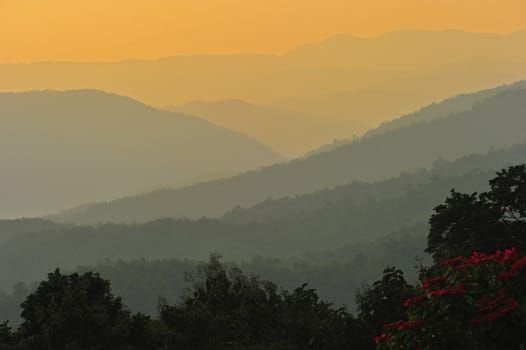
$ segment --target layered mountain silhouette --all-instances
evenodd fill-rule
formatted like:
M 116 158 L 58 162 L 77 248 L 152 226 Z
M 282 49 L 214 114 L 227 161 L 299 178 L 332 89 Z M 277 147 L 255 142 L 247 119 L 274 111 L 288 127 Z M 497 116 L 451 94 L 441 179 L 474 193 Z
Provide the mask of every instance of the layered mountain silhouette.
M 273 101 L 271 105 L 276 108 L 316 114 L 323 113 L 340 118 L 356 118 L 378 124 L 389 120 L 398 115 L 404 114 L 434 101 L 441 100 L 449 96 L 476 89 L 487 88 L 516 80 L 526 78 L 526 64 L 512 62 L 502 63 L 480 60 L 441 66 L 424 74 L 416 73 L 408 73 L 402 77 L 395 77 L 390 80 L 375 84 L 365 84 L 360 88 L 350 88 L 346 90 L 330 93 L 323 93 L 318 95 L 292 96 Z
M 468 111 L 476 104 L 503 91 L 513 89 L 526 89 L 526 81 L 518 81 L 514 83 L 503 85 L 498 87 L 484 90 L 473 93 L 466 93 L 457 95 L 444 100 L 438 103 L 433 103 L 423 107 L 416 111 L 382 123 L 378 126 L 369 130 L 362 135 L 362 137 L 367 137 L 392 131 L 418 123 L 447 117 L 451 114 Z M 341 138 L 343 139 L 334 139 L 332 143 L 326 144 L 306 154 L 306 156 L 333 150 L 343 145 L 351 143 L 354 140 Z
M 287 55 L 298 64 L 346 66 L 356 67 L 362 69 L 373 66 L 379 66 L 395 70 L 407 68 L 414 69 L 421 69 L 440 66 L 446 62 L 464 62 L 475 57 L 481 53 L 485 54 L 478 56 L 494 61 L 499 59 L 514 62 L 526 59 L 526 52 L 520 47 L 515 45 L 526 38 L 526 31 L 519 31 L 506 35 L 467 32 L 456 30 L 433 31 L 419 30 L 406 30 L 389 32 L 373 37 L 365 38 L 344 34 L 335 36 L 321 42 L 302 46 L 294 50 Z
M 244 135 L 217 126 L 199 118 L 158 110 L 128 98 L 92 90 L 62 92 L 50 91 L 0 94 L 0 113 L 2 120 L 0 131 L 0 162 L 2 169 L 0 176 L 0 217 L 40 215 L 70 207 L 79 203 L 113 198 L 168 186 L 172 187 L 192 181 L 226 175 L 280 161 L 282 157 L 262 144 Z
M 175 190 L 163 190 L 92 205 L 53 216 L 54 220 L 87 224 L 106 222 L 141 222 L 163 217 L 182 217 L 197 218 L 202 216 L 217 217 L 236 206 L 251 206 L 269 197 L 279 197 L 308 193 L 324 187 L 332 187 L 357 180 L 368 181 L 378 181 L 398 175 L 402 172 L 431 167 L 436 159 L 450 160 L 473 153 L 481 153 L 523 142 L 526 128 L 526 90 L 514 85 L 473 105 L 470 110 L 449 114 L 451 107 L 446 108 L 444 118 L 423 118 L 422 122 L 412 123 L 419 118 L 413 114 L 408 117 L 411 121 L 409 126 L 372 135 L 329 151 L 317 153 L 311 156 L 241 174 L 237 176 L 213 181 Z M 482 96 L 486 96 L 487 92 L 482 92 Z
M 512 89 L 526 89 L 526 81 L 518 81 L 514 83 L 472 93 L 462 94 L 449 98 L 439 103 L 434 103 L 424 107 L 417 111 L 383 123 L 379 126 L 366 132 L 364 136 L 370 136 L 412 125 L 416 123 L 438 119 L 446 117 L 453 113 L 468 111 L 475 105 L 490 97 L 492 97 L 504 91 Z
M 506 35 L 478 34 L 455 31 L 406 31 L 389 33 L 377 37 L 365 38 L 343 35 L 297 49 L 282 55 L 263 55 L 247 54 L 228 56 L 181 56 L 155 60 L 135 60 L 107 63 L 78 63 L 56 62 L 25 64 L 0 64 L 0 90 L 22 91 L 52 88 L 64 90 L 89 87 L 125 95 L 156 106 L 179 105 L 195 101 L 219 101 L 233 98 L 282 110 L 289 110 L 332 119 L 358 122 L 379 123 L 409 112 L 421 106 L 466 91 L 472 91 L 526 78 L 526 54 L 523 48 L 526 41 L 526 31 Z M 357 128 L 348 137 L 361 131 Z M 325 134 L 322 129 L 318 138 Z
M 231 129 L 250 136 L 270 146 L 282 154 L 292 157 L 297 157 L 303 155 L 305 151 L 314 149 L 335 139 L 348 138 L 354 134 L 361 134 L 371 126 L 364 123 L 350 121 L 343 119 L 339 120 L 321 116 L 276 109 L 252 104 L 239 100 L 224 100 L 212 102 L 195 102 L 179 106 L 167 107 L 171 110 L 200 117 L 218 125 Z
M 256 255 L 279 257 L 299 256 L 309 252 L 318 252 L 328 249 L 338 249 L 344 245 L 354 245 L 369 241 L 383 240 L 388 243 L 390 233 L 409 234 L 422 240 L 427 233 L 426 222 L 434 207 L 441 203 L 452 188 L 462 192 L 482 191 L 487 189 L 488 180 L 494 177 L 496 171 L 509 165 L 526 162 L 526 142 L 500 150 L 465 157 L 451 162 L 443 160 L 436 161 L 432 169 L 409 172 L 397 177 L 372 183 L 356 182 L 299 196 L 266 201 L 248 209 L 236 208 L 220 219 L 162 219 L 140 224 L 111 224 L 50 229 L 47 222 L 42 223 L 45 230 L 39 232 L 35 227 L 33 233 L 19 234 L 0 245 L 0 272 L 3 277 L 0 286 L 5 288 L 20 280 L 31 280 L 41 278 L 49 270 L 58 266 L 67 269 L 73 269 L 76 265 L 93 264 L 110 256 L 113 260 L 124 259 L 194 258 L 203 259 L 212 251 L 219 252 L 229 259 L 248 259 Z M 346 249 L 346 257 L 351 258 L 360 252 L 349 253 L 353 250 Z M 0 222 L 0 228 L 9 226 L 10 222 Z
M 429 191 L 430 197 L 421 196 L 426 190 L 439 191 L 445 191 L 441 194 L 444 199 L 450 189 L 454 188 L 458 191 L 469 192 L 486 190 L 487 184 L 484 178 L 488 176 L 492 178 L 492 172 L 511 165 L 521 164 L 526 161 L 526 142 L 503 149 L 491 151 L 486 154 L 474 154 L 460 158 L 454 161 L 446 161 L 442 159 L 437 159 L 430 170 L 421 169 L 413 172 L 404 172 L 399 177 L 377 182 L 363 182 L 357 181 L 329 189 L 325 189 L 306 194 L 266 200 L 249 208 L 237 207 L 226 213 L 220 220 L 224 222 L 239 224 L 258 223 L 274 223 L 282 221 L 291 221 L 308 222 L 311 217 L 319 218 L 321 212 L 324 216 L 333 215 L 338 218 L 335 222 L 345 222 L 349 225 L 355 225 L 362 220 L 371 221 L 362 228 L 369 230 L 374 223 L 371 217 L 378 217 L 389 218 L 389 207 L 385 204 L 395 200 L 399 204 L 399 199 L 405 197 L 411 197 L 417 205 L 411 210 L 407 210 L 407 215 L 414 215 L 412 219 L 408 220 L 405 224 L 420 220 L 425 222 L 425 215 L 420 216 L 422 210 L 429 213 L 436 200 L 440 200 L 440 195 Z M 357 215 L 353 217 L 353 208 L 364 207 L 369 209 L 373 206 L 385 206 L 385 213 L 379 216 L 377 211 L 370 210 L 373 215 L 364 213 L 364 219 Z M 373 229 L 371 232 L 364 231 L 360 233 L 365 237 L 375 237 Z M 400 208 L 393 206 L 391 210 L 394 214 Z M 359 232 L 353 232 L 353 238 L 357 237 Z M 332 221 L 327 220 L 327 225 Z

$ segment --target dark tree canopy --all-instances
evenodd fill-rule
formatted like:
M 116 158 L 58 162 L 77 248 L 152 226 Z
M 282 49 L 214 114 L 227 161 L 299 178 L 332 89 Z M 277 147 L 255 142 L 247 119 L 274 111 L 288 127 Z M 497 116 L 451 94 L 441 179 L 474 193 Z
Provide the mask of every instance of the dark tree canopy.
M 334 309 L 330 303 L 321 301 L 315 290 L 304 285 L 290 292 L 279 290 L 275 284 L 245 275 L 237 268 L 225 269 L 217 256 L 213 255 L 208 263 L 200 265 L 195 273 L 187 276 L 192 284 L 179 304 L 169 305 L 161 299 L 159 305 L 159 320 L 140 314 L 132 315 L 124 306 L 120 299 L 112 295 L 109 282 L 103 279 L 97 274 L 90 272 L 81 275 L 77 273 L 66 275 L 57 270 L 49 275 L 27 299 L 22 305 L 22 325 L 13 333 L 7 323 L 0 324 L 0 349 L 93 350 L 181 350 L 220 349 L 333 350 L 355 348 L 365 349 L 373 347 L 371 339 L 360 323 L 344 309 Z
M 439 261 L 462 255 L 469 255 L 474 251 L 489 252 L 514 246 L 521 251 L 526 251 L 526 165 L 517 165 L 498 172 L 496 177 L 490 181 L 490 191 L 481 193 L 465 194 L 459 193 L 453 190 L 444 203 L 435 208 L 435 212 L 430 219 L 431 227 L 426 251 L 432 255 L 435 261 Z
M 407 283 L 401 270 L 394 267 L 384 269 L 382 279 L 376 282 L 370 287 L 364 287 L 361 292 L 357 292 L 356 296 L 358 307 L 358 316 L 369 330 L 378 332 L 386 321 L 395 321 L 403 317 L 405 310 L 401 304 L 414 293 L 414 288 Z
M 198 266 L 195 272 L 187 276 L 190 287 L 179 303 L 171 304 L 160 298 L 158 319 L 129 312 L 119 297 L 113 296 L 109 282 L 93 272 L 64 274 L 57 270 L 49 275 L 22 304 L 21 325 L 14 331 L 8 323 L 0 323 L 0 350 L 50 349 L 57 350 L 221 350 L 226 349 L 249 350 L 313 350 L 368 349 L 373 347 L 373 336 L 381 349 L 413 348 L 432 349 L 436 346 L 467 349 L 524 348 L 525 305 L 526 251 L 526 166 L 520 165 L 500 171 L 490 183 L 489 192 L 466 194 L 453 191 L 443 204 L 437 207 L 432 217 L 427 251 L 433 255 L 436 263 L 428 268 L 421 268 L 421 282 L 418 288 L 409 284 L 400 269 L 391 267 L 384 270 L 383 278 L 356 294 L 358 313 L 356 319 L 345 309 L 335 309 L 332 304 L 321 300 L 316 291 L 305 284 L 291 291 L 283 290 L 273 283 L 252 275 L 246 275 L 238 268 L 225 268 L 218 255 L 212 255 L 209 261 Z M 493 327 L 493 321 L 500 322 L 498 328 Z
M 112 295 L 109 282 L 103 279 L 97 274 L 90 272 L 80 275 L 76 273 L 65 275 L 57 270 L 48 275 L 48 279 L 42 282 L 34 293 L 28 296 L 22 305 L 22 322 L 16 336 L 20 339 L 21 343 L 31 348 L 60 350 L 65 349 L 141 349 L 135 346 L 146 343 L 142 338 L 145 329 L 144 324 L 150 320 L 144 316 L 138 315 L 131 317 L 130 312 L 126 310 L 120 299 Z
M 304 285 L 291 292 L 279 292 L 276 285 L 253 276 L 244 276 L 240 270 L 235 268 L 227 270 L 221 265 L 217 256 L 212 256 L 209 263 L 199 267 L 196 274 L 190 276 L 193 286 L 186 298 L 178 305 L 161 305 L 161 320 L 168 330 L 168 348 L 173 349 L 318 349 L 347 349 L 351 347 L 366 348 L 372 344 L 364 335 L 357 321 L 346 310 L 334 310 L 330 304 L 320 300 L 315 291 Z

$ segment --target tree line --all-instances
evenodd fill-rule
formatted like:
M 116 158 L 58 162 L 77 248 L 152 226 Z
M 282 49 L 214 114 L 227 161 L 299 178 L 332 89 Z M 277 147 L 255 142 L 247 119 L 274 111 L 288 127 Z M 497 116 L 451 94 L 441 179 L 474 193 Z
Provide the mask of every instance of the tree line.
M 418 349 L 464 348 L 469 349 L 523 349 L 526 344 L 526 336 L 523 331 L 526 321 L 526 165 L 519 165 L 502 170 L 489 183 L 490 190 L 479 194 L 464 194 L 453 190 L 445 202 L 437 207 L 430 219 L 430 229 L 426 251 L 433 256 L 433 264 L 420 269 L 420 280 L 414 285 L 407 282 L 402 271 L 395 267 L 386 268 L 382 279 L 358 291 L 356 297 L 358 306 L 356 315 L 321 300 L 315 290 L 304 284 L 292 290 L 280 290 L 276 284 L 244 273 L 238 268 L 225 268 L 217 255 L 212 255 L 208 263 L 199 265 L 187 278 L 192 283 L 180 302 L 172 304 L 160 298 L 157 317 L 130 312 L 119 297 L 113 295 L 109 282 L 93 272 L 64 274 L 57 270 L 49 275 L 22 304 L 22 322 L 17 329 L 12 329 L 7 322 L 0 326 L 0 349 L 311 349 Z

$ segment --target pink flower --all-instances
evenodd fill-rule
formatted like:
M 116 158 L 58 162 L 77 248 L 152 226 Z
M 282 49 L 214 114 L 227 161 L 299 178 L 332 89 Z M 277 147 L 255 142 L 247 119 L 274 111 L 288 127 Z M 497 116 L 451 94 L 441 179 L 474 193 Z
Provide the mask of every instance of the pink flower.
M 391 335 L 389 334 L 382 333 L 382 334 L 374 338 L 375 345 L 376 344 L 378 344 L 390 338 Z
M 442 281 L 443 281 L 447 280 L 445 278 L 441 276 L 438 276 L 433 278 L 425 280 L 422 285 L 421 289 L 424 291 L 428 289 L 432 286 Z
M 503 280 L 510 279 L 515 276 L 515 274 L 511 272 L 507 271 L 503 271 L 505 272 L 502 272 L 497 275 L 497 279 L 499 280 Z
M 519 257 L 519 255 L 515 247 L 513 247 L 513 248 L 505 250 L 504 255 L 500 262 L 503 264 L 507 263 L 508 262 L 517 260 Z
M 524 256 L 524 257 L 514 263 L 511 267 L 510 272 L 513 273 L 518 271 L 522 269 L 526 264 L 526 256 Z
M 414 296 L 411 298 L 407 299 L 404 303 L 404 307 L 407 308 L 413 305 L 415 305 L 419 304 L 428 297 L 424 296 L 426 295 L 421 295 L 419 296 Z
M 460 295 L 465 293 L 464 285 L 460 283 L 456 286 L 450 286 L 446 288 L 440 290 L 432 291 L 430 292 L 430 296 L 435 298 L 444 296 L 449 295 Z
M 443 264 L 444 265 L 451 267 L 458 265 L 464 261 L 464 257 L 460 256 L 457 257 L 449 260 L 444 261 Z

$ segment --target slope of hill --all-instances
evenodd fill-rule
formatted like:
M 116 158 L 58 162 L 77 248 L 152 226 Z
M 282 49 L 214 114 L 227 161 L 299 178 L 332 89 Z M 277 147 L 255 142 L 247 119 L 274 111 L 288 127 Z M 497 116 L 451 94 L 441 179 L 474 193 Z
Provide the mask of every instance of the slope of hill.
M 54 230 L 72 227 L 72 225 L 60 224 L 51 221 L 38 218 L 21 218 L 23 219 L 5 220 L 0 220 L 0 242 L 4 242 L 18 235 L 35 232 L 41 232 L 50 230 Z
M 521 89 L 526 89 L 526 81 L 517 81 L 517 82 L 490 89 L 479 91 L 475 93 L 461 94 L 445 100 L 438 103 L 434 103 L 424 107 L 417 111 L 383 123 L 377 127 L 365 133 L 365 137 L 387 132 L 409 126 L 416 123 L 433 120 L 446 117 L 451 114 L 470 110 L 476 104 L 481 102 L 486 99 L 506 90 L 523 88 Z
M 82 211 L 68 212 L 53 216 L 54 220 L 81 223 L 146 221 L 161 217 L 184 217 L 219 216 L 235 206 L 252 206 L 268 197 L 278 197 L 311 192 L 322 188 L 344 184 L 355 180 L 376 181 L 399 175 L 403 171 L 410 171 L 420 168 L 429 168 L 438 157 L 449 160 L 473 153 L 485 152 L 493 148 L 502 148 L 524 141 L 526 126 L 526 89 L 511 89 L 502 92 L 474 106 L 471 110 L 428 122 L 419 123 L 411 126 L 362 139 L 331 151 L 246 173 L 233 177 L 209 182 L 176 190 L 163 190 L 89 206 Z
M 380 182 L 369 183 L 365 182 L 356 182 L 325 189 L 302 195 L 285 197 L 276 199 L 268 199 L 249 208 L 238 207 L 231 210 L 222 217 L 221 221 L 238 224 L 274 222 L 287 219 L 304 220 L 320 211 L 337 206 L 341 203 L 347 201 L 353 205 L 360 206 L 366 204 L 372 200 L 377 201 L 391 200 L 402 196 L 409 191 L 413 191 L 419 187 L 442 178 L 458 177 L 476 170 L 485 173 L 512 165 L 526 162 L 526 142 L 505 149 L 492 151 L 485 154 L 474 154 L 460 158 L 452 162 L 439 159 L 435 161 L 432 169 L 428 171 L 423 169 L 413 172 L 406 172 L 396 177 Z M 476 184 L 472 191 L 480 190 Z
M 76 227 L 19 235 L 0 245 L 0 273 L 3 277 L 0 282 L 6 287 L 17 281 L 39 279 L 49 270 L 58 266 L 69 269 L 81 264 L 92 264 L 109 257 L 115 259 L 200 258 L 206 258 L 210 252 L 219 252 L 229 259 L 247 259 L 256 255 L 280 257 L 287 257 L 379 239 L 395 231 L 405 231 L 404 227 L 415 227 L 419 230 L 410 230 L 413 236 L 423 236 L 427 233 L 425 223 L 435 206 L 443 202 L 452 187 L 463 192 L 483 191 L 487 189 L 488 180 L 494 177 L 495 171 L 511 163 L 526 163 L 526 144 L 520 144 L 505 150 L 491 152 L 485 155 L 466 157 L 455 162 L 439 161 L 434 169 L 421 171 L 378 183 L 366 184 L 355 183 L 347 186 L 290 199 L 264 203 L 244 212 L 235 211 L 221 219 L 178 220 L 164 219 L 141 224 L 107 224 L 94 227 Z
M 171 110 L 186 114 L 195 115 L 221 126 L 250 136 L 270 146 L 277 151 L 290 157 L 298 157 L 322 144 L 330 142 L 334 139 L 349 138 L 356 134 L 361 134 L 370 126 L 363 123 L 333 119 L 321 116 L 287 111 L 250 104 L 239 100 L 225 100 L 213 102 L 195 102 L 179 106 L 167 107 Z
M 0 217 L 7 217 L 41 215 L 85 202 L 107 199 L 161 187 L 170 186 L 202 176 L 217 172 L 230 174 L 279 161 L 281 157 L 267 147 L 248 137 L 214 125 L 198 118 L 157 110 L 128 98 L 96 91 L 81 91 L 55 92 L 0 93 L 0 113 L 2 120 L 0 131 L 0 164 L 2 164 L 0 198 Z
M 395 119 L 384 122 L 378 126 L 367 131 L 360 137 L 367 137 L 410 126 L 417 123 L 443 118 L 455 113 L 468 111 L 476 104 L 503 91 L 514 89 L 526 89 L 526 81 L 522 80 L 511 84 L 506 84 L 498 87 L 470 93 L 461 94 L 451 97 L 439 102 L 430 104 L 415 111 Z M 341 138 L 343 139 L 335 139 L 332 143 L 328 143 L 318 148 L 307 153 L 305 156 L 309 156 L 318 153 L 334 150 L 346 144 L 349 144 L 355 140 Z

